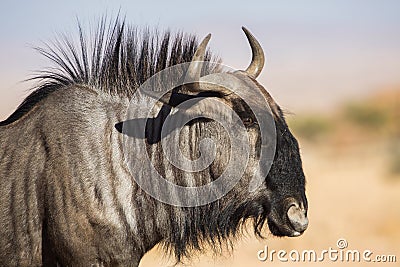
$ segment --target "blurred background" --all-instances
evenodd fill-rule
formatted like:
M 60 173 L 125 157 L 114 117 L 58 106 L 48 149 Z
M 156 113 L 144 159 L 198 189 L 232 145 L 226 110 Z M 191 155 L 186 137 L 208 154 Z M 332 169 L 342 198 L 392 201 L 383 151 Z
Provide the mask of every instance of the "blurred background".
M 87 28 L 93 27 L 103 14 L 114 16 L 119 12 L 129 23 L 163 29 L 180 30 L 196 34 L 201 38 L 212 32 L 210 47 L 228 65 L 237 69 L 245 68 L 250 60 L 250 50 L 240 27 L 247 26 L 258 39 L 266 52 L 267 63 L 259 79 L 285 111 L 290 127 L 299 140 L 307 179 L 310 226 L 303 236 L 296 238 L 277 238 L 267 234 L 267 240 L 258 240 L 249 233 L 237 245 L 233 253 L 196 255 L 186 262 L 186 266 L 274 266 L 294 264 L 257 260 L 257 252 L 267 245 L 270 250 L 313 249 L 317 251 L 336 247 L 336 242 L 340 237 L 347 240 L 349 249 L 370 250 L 375 254 L 397 255 L 397 263 L 385 264 L 397 267 L 400 261 L 400 44 L 400 2 L 395 0 L 374 1 L 370 0 L 302 1 L 175 1 L 42 1 L 15 1 L 1 0 L 0 5 L 0 120 L 6 119 L 29 92 L 30 82 L 21 82 L 30 77 L 33 72 L 47 66 L 49 62 L 31 48 L 53 39 L 58 33 L 68 33 L 76 37 L 78 19 Z M 144 257 L 140 266 L 170 266 L 175 263 L 157 247 Z M 361 263 L 341 263 L 347 265 L 364 265 Z

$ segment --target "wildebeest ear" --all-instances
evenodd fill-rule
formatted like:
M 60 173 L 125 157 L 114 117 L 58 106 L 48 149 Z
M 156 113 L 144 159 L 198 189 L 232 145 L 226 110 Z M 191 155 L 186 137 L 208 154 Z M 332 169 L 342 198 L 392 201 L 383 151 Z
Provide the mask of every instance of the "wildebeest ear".
M 162 126 L 164 122 L 166 117 L 171 113 L 171 107 L 163 105 L 157 116 L 153 118 L 136 118 L 123 121 L 119 122 L 114 125 L 115 128 L 118 132 L 128 136 L 136 138 L 143 139 L 147 138 L 150 143 L 154 143 L 160 140 L 161 136 L 160 137 L 161 132 L 154 131 L 148 128 L 148 126 L 152 126 L 157 125 Z
M 172 92 L 170 96 L 167 105 L 173 107 L 175 107 L 184 102 L 188 100 L 193 98 L 194 96 L 188 94 L 180 93 L 176 93 Z
M 201 97 L 222 97 L 222 94 L 219 92 L 208 91 L 206 92 L 201 92 L 195 95 L 193 95 L 182 93 L 172 93 L 168 103 L 169 106 L 174 107 L 175 107 L 184 102 L 190 99 Z
M 208 91 L 200 92 L 194 95 L 189 92 L 185 92 L 188 90 L 186 88 L 182 89 L 183 87 L 187 87 L 191 85 L 185 85 L 178 88 L 174 89 L 168 92 L 158 99 L 162 104 L 172 107 L 175 107 L 188 100 L 191 99 L 199 97 L 217 97 L 219 98 L 224 96 L 221 92 L 213 91 Z M 150 92 L 145 93 L 151 97 L 155 98 L 157 97 Z

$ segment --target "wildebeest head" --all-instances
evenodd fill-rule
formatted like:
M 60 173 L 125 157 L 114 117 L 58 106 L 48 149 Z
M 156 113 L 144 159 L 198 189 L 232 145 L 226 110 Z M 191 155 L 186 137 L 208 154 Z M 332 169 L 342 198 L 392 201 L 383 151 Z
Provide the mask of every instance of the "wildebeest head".
M 190 99 L 199 99 L 189 109 L 180 110 L 184 113 L 201 113 L 206 117 L 212 112 L 223 112 L 215 107 L 215 102 L 209 100 L 214 99 L 227 105 L 238 115 L 248 134 L 250 147 L 248 163 L 242 179 L 233 190 L 214 203 L 208 210 L 214 212 L 206 217 L 216 217 L 201 220 L 194 223 L 198 231 L 202 231 L 204 235 L 212 235 L 203 232 L 211 231 L 219 237 L 227 237 L 235 233 L 238 226 L 242 225 L 247 219 L 253 219 L 255 233 L 261 236 L 261 230 L 266 220 L 272 234 L 279 236 L 300 236 L 308 226 L 307 212 L 308 206 L 305 194 L 305 177 L 303 172 L 298 143 L 290 131 L 280 108 L 265 89 L 256 79 L 262 70 L 264 63 L 264 53 L 259 43 L 249 31 L 243 28 L 251 46 L 253 55 L 251 63 L 245 71 L 237 71 L 205 75 L 200 77 L 207 44 L 210 38 L 210 34 L 203 40 L 197 49 L 184 78 L 190 82 L 162 96 L 159 100 L 167 106 L 174 108 Z M 198 127 L 196 139 L 193 143 L 198 143 L 200 139 L 209 137 L 205 132 L 211 132 L 211 137 L 219 139 L 220 146 L 216 148 L 215 159 L 208 171 L 212 175 L 211 180 L 216 179 L 222 174 L 229 158 L 225 151 L 231 145 L 222 132 L 225 130 L 212 120 L 200 119 L 191 122 L 190 127 Z M 259 111 L 268 113 L 274 121 L 274 135 L 276 146 L 274 157 L 263 162 L 260 154 L 263 146 L 262 134 L 269 136 L 270 131 L 264 132 L 256 115 Z M 254 190 L 249 190 L 248 184 L 259 167 L 264 164 L 268 166 L 269 173 L 262 173 L 262 183 Z M 198 181 L 193 182 L 174 180 L 184 186 L 199 186 Z M 258 92 L 267 102 L 262 102 L 255 98 L 253 92 Z M 214 224 L 216 229 L 210 229 L 203 224 Z M 268 107 L 261 107 L 259 103 L 267 103 Z M 157 138 L 149 143 L 155 143 L 160 140 Z M 250 109 L 251 105 L 255 106 L 257 110 Z M 203 184 L 211 181 L 205 179 Z M 224 118 L 231 118 L 229 114 Z

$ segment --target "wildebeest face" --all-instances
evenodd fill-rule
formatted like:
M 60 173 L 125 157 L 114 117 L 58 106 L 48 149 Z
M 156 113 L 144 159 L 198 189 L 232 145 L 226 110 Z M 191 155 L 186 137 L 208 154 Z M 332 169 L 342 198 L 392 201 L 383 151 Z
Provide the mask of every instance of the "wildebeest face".
M 204 60 L 205 48 L 211 36 L 207 36 L 199 46 L 186 74 L 193 83 L 189 86 L 183 87 L 183 96 L 190 98 L 202 95 L 220 99 L 233 109 L 239 116 L 249 135 L 250 151 L 251 158 L 247 172 L 244 176 L 250 177 L 257 165 L 252 163 L 260 159 L 259 154 L 262 145 L 261 134 L 268 135 L 260 125 L 255 115 L 259 110 L 263 110 L 273 117 L 274 125 L 274 130 L 276 134 L 276 148 L 271 167 L 268 173 L 263 176 L 264 181 L 255 192 L 246 191 L 248 195 L 243 197 L 244 188 L 240 194 L 244 199 L 230 218 L 234 221 L 253 218 L 256 233 L 260 233 L 260 229 L 266 219 L 270 230 L 276 236 L 297 236 L 302 234 L 308 226 L 307 212 L 308 206 L 305 194 L 305 177 L 303 172 L 298 143 L 286 124 L 283 114 L 278 106 L 269 94 L 256 80 L 261 71 L 264 61 L 264 55 L 260 45 L 250 33 L 244 29 L 253 51 L 253 61 L 245 71 L 237 71 L 229 73 L 222 73 L 212 74 L 200 77 L 201 67 L 200 63 Z M 201 113 L 214 108 L 205 101 L 200 100 L 195 106 L 194 111 Z M 180 103 L 182 99 L 178 99 L 173 93 L 161 101 L 172 106 Z M 255 91 L 260 93 L 268 108 L 260 106 L 258 100 L 250 95 Z M 253 110 L 248 107 L 250 102 L 254 103 L 258 110 Z M 269 164 L 272 162 L 261 162 L 257 164 Z
M 265 181 L 268 190 L 270 191 L 271 211 L 268 217 L 268 225 L 270 230 L 274 235 L 283 236 L 298 236 L 304 232 L 308 225 L 307 213 L 308 205 L 305 193 L 305 177 L 302 168 L 302 164 L 300 156 L 298 143 L 289 130 L 282 117 L 280 120 L 276 121 L 277 137 L 277 144 L 275 157 L 269 173 Z
M 269 212 L 267 219 L 269 228 L 272 233 L 277 236 L 298 236 L 302 234 L 308 226 L 308 220 L 307 215 L 308 205 L 305 193 L 305 177 L 303 171 L 298 142 L 289 129 L 281 110 L 266 90 L 254 79 L 248 76 L 243 72 L 238 72 L 233 74 L 246 86 L 245 90 L 250 91 L 256 89 L 260 91 L 264 96 L 268 103 L 269 107 L 266 111 L 271 113 L 273 117 L 276 133 L 276 146 L 274 158 L 271 166 L 264 182 L 264 192 L 258 193 L 255 197 L 255 201 L 259 201 L 259 206 L 263 208 L 264 212 Z M 248 107 L 246 102 L 235 96 L 229 96 L 234 110 L 238 112 L 249 133 L 250 143 L 253 147 L 256 161 L 259 152 L 261 143 L 260 139 L 261 129 L 253 113 Z M 264 207 L 268 201 L 268 209 Z M 260 164 L 269 164 L 266 162 L 260 162 Z M 260 214 L 253 214 L 253 216 L 260 216 Z
M 266 90 L 253 79 L 247 79 L 248 86 L 254 88 L 258 88 L 264 95 L 268 102 L 274 121 L 276 132 L 276 146 L 274 158 L 272 165 L 265 180 L 266 189 L 270 206 L 270 212 L 268 216 L 268 225 L 270 230 L 274 235 L 281 236 L 297 236 L 302 234 L 308 226 L 308 222 L 307 215 L 308 205 L 305 193 L 305 178 L 302 166 L 298 142 L 289 129 L 281 110 Z M 256 133 L 254 144 L 256 152 L 259 148 L 260 130 L 257 123 L 249 130 Z M 252 118 L 252 114 L 248 113 L 243 119 Z
M 239 71 L 229 74 L 224 74 L 232 80 L 232 75 L 239 81 L 230 85 L 233 87 L 242 87 L 241 92 L 250 92 L 258 89 L 267 101 L 269 106 L 268 111 L 273 115 L 276 132 L 276 147 L 275 154 L 272 165 L 265 180 L 265 192 L 257 195 L 254 201 L 259 202 L 259 207 L 258 212 L 269 212 L 267 218 L 269 229 L 274 235 L 281 236 L 297 236 L 302 234 L 308 226 L 308 222 L 307 215 L 308 205 L 305 193 L 305 178 L 302 167 L 298 142 L 289 130 L 281 110 L 266 90 L 255 80 L 261 71 L 264 61 L 264 57 L 261 46 L 249 32 L 244 29 L 252 48 L 253 56 L 252 64 L 244 71 Z M 251 141 L 254 146 L 256 158 L 260 143 L 260 128 L 252 112 L 248 107 L 246 101 L 219 89 L 224 94 L 228 94 L 224 97 L 231 103 L 233 109 L 238 113 L 249 132 Z M 248 215 L 247 216 L 256 218 L 263 218 L 265 215 L 256 214 Z M 255 228 L 259 227 L 263 223 L 263 219 L 258 222 L 255 220 Z M 212 80 L 215 78 L 209 78 L 205 77 L 200 80 Z M 225 80 L 224 75 L 216 79 Z M 211 89 L 206 86 L 206 90 Z M 251 101 L 251 97 L 246 98 Z

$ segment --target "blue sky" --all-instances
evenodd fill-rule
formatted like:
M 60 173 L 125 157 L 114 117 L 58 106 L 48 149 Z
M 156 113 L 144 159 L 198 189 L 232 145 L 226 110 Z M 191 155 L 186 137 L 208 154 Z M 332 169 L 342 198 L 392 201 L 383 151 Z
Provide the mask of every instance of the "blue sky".
M 390 0 L 345 1 L 341 0 L 331 1 L 203 1 L 96 1 L 15 1 L 1 0 L 0 7 L 0 92 L 1 97 L 0 119 L 10 113 L 26 94 L 27 84 L 19 83 L 36 70 L 48 64 L 30 47 L 53 39 L 57 33 L 70 33 L 74 36 L 78 19 L 89 28 L 104 14 L 112 16 L 120 12 L 127 22 L 133 24 L 181 30 L 197 34 L 201 37 L 211 32 L 213 36 L 210 45 L 211 49 L 221 56 L 225 63 L 235 68 L 245 68 L 250 58 L 249 48 L 240 29 L 242 25 L 247 26 L 261 42 L 267 55 L 267 66 L 259 79 L 271 92 L 282 106 L 294 111 L 306 109 L 319 109 L 367 94 L 388 84 L 400 84 L 400 1 Z
M 217 22 L 239 24 L 248 23 L 252 24 L 271 23 L 302 24 L 321 24 L 341 26 L 346 25 L 352 28 L 367 26 L 372 30 L 384 27 L 398 29 L 400 21 L 400 2 L 395 0 L 374 1 L 370 0 L 341 0 L 271 1 L 211 1 L 207 0 L 198 2 L 177 0 L 165 1 L 107 1 L 101 0 L 79 1 L 75 0 L 67 1 L 18 1 L 2 0 L 0 4 L 1 10 L 1 18 L 0 16 L 2 38 L 7 37 L 19 38 L 21 34 L 35 38 L 39 35 L 47 35 L 55 30 L 75 28 L 75 16 L 82 20 L 95 19 L 105 13 L 114 14 L 120 10 L 132 23 L 179 27 L 193 30 L 192 26 L 202 22 L 207 25 Z

